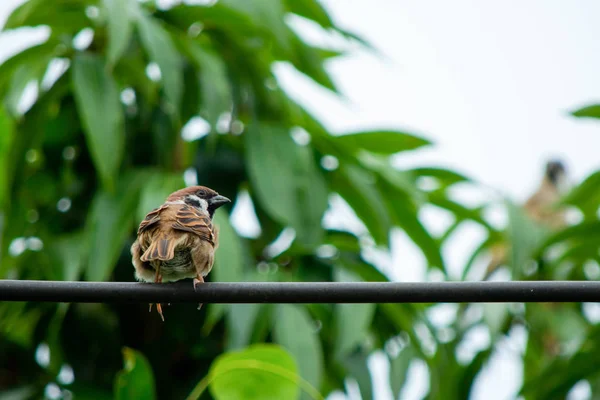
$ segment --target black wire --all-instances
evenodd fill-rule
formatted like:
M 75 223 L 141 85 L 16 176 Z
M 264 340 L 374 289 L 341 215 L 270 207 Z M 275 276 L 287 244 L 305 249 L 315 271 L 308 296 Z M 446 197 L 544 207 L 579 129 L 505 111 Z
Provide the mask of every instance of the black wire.
M 163 303 L 195 302 L 200 303 L 431 303 L 446 302 L 451 303 L 474 302 L 600 302 L 600 281 L 522 281 L 500 282 L 430 282 L 408 283 L 373 282 L 347 283 L 321 282 L 284 283 L 260 282 L 236 283 L 206 283 L 199 285 L 196 293 L 191 281 L 161 284 L 122 282 L 78 282 L 0 280 L 0 301 L 86 302 L 90 303 L 111 302 L 130 303 L 134 302 Z

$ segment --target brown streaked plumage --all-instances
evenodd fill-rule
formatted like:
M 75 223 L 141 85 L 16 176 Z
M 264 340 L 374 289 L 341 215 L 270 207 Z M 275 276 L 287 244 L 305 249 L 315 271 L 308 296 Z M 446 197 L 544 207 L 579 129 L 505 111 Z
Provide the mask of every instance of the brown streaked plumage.
M 563 163 L 557 160 L 547 162 L 544 175 L 541 183 L 536 191 L 522 206 L 526 214 L 533 220 L 541 225 L 545 226 L 552 230 L 558 230 L 567 226 L 566 214 L 564 209 L 557 207 L 557 203 L 564 194 L 566 181 L 566 169 Z M 508 248 L 505 243 L 495 245 L 490 249 L 491 259 L 488 265 L 485 278 L 486 279 L 499 267 L 505 263 L 507 259 Z
M 231 200 L 204 186 L 192 186 L 172 193 L 160 207 L 149 212 L 139 226 L 137 239 L 131 247 L 132 261 L 135 268 L 135 275 L 138 280 L 158 283 L 175 281 L 187 278 L 194 278 L 194 286 L 205 281 L 204 277 L 211 271 L 214 261 L 214 252 L 218 245 L 218 228 L 211 222 L 215 210 Z M 157 310 L 164 321 L 161 305 L 157 304 Z

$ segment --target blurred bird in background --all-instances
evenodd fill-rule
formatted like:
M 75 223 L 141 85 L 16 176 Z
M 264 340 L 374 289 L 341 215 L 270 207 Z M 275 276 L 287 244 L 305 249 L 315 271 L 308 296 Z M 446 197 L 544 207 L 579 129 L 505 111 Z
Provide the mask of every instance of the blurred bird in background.
M 551 160 L 546 163 L 544 174 L 541 182 L 534 194 L 529 197 L 522 207 L 526 215 L 530 217 L 535 222 L 553 231 L 556 231 L 567 226 L 566 211 L 563 207 L 558 207 L 558 201 L 565 195 L 568 190 L 568 181 L 566 168 L 563 162 L 559 160 Z M 505 242 L 491 247 L 490 251 L 491 255 L 491 259 L 487 267 L 485 279 L 489 278 L 499 267 L 506 264 L 509 247 Z
M 215 210 L 231 200 L 204 186 L 192 186 L 172 193 L 163 205 L 147 214 L 145 218 L 140 224 L 137 238 L 131 247 L 132 261 L 135 268 L 135 275 L 138 280 L 157 283 L 175 281 L 187 278 L 194 278 L 194 287 L 204 282 L 203 278 L 211 271 L 214 261 L 214 252 L 218 245 L 218 228 L 211 223 Z M 164 321 L 161 304 L 157 304 L 157 310 Z

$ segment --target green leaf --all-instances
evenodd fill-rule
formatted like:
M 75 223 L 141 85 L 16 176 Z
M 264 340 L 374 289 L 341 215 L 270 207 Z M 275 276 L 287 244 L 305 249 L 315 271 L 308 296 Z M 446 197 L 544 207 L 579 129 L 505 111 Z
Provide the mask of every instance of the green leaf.
M 483 320 L 485 323 L 493 340 L 496 340 L 497 336 L 503 334 L 503 330 L 506 324 L 506 321 L 509 316 L 510 305 L 506 303 L 486 303 L 482 305 L 483 307 Z
M 165 11 L 154 14 L 172 25 L 179 27 L 182 31 L 187 31 L 191 25 L 201 21 L 204 28 L 215 29 L 227 32 L 228 35 L 241 38 L 247 38 L 255 36 L 262 28 L 259 20 L 259 25 L 255 25 L 250 17 L 245 13 L 225 5 L 220 1 L 210 6 L 198 5 L 177 5 Z
M 524 382 L 523 386 L 520 393 L 528 398 L 543 399 L 565 398 L 566 395 L 575 384 L 582 379 L 588 379 L 593 377 L 597 377 L 597 373 L 600 368 L 600 359 L 597 355 L 600 350 L 600 343 L 598 339 L 600 331 L 597 327 L 589 333 L 585 342 L 579 351 L 570 357 L 552 357 L 551 363 L 540 373 Z
M 342 252 L 337 261 L 336 266 L 343 268 L 357 276 L 363 281 L 372 282 L 384 282 L 389 281 L 389 278 L 385 275 L 375 266 L 363 260 L 358 254 L 360 254 L 360 249 L 357 254 L 349 252 Z
M 391 155 L 399 152 L 417 149 L 431 144 L 431 142 L 423 138 L 405 132 L 395 131 L 367 131 L 356 133 L 346 134 L 335 137 L 336 141 L 346 146 L 356 152 L 363 150 L 378 154 L 387 155 Z
M 229 350 L 233 350 L 242 348 L 248 345 L 250 342 L 258 314 L 263 305 L 261 304 L 232 304 L 228 306 L 227 321 L 228 331 L 226 348 Z
M 526 262 L 532 258 L 538 248 L 547 236 L 547 230 L 539 225 L 525 214 L 524 210 L 510 201 L 506 201 L 509 222 L 508 225 L 508 237 L 511 244 L 510 264 L 512 269 L 512 279 L 518 280 L 522 277 L 523 269 Z
M 23 65 L 17 69 L 12 77 L 6 98 L 6 105 L 10 114 L 18 118 L 22 116 L 24 111 L 19 110 L 19 105 L 26 87 L 30 82 L 35 82 L 38 89 L 39 87 L 39 83 L 45 73 L 47 65 L 50 60 L 51 59 L 47 58 L 34 63 Z
M 214 224 L 219 230 L 219 245 L 216 251 L 215 258 L 215 265 L 211 273 L 211 280 L 218 282 L 238 282 L 243 281 L 243 269 L 245 261 L 245 255 L 242 241 L 233 227 L 230 222 L 228 214 L 224 211 L 217 211 L 213 218 Z M 253 325 L 254 321 L 252 319 L 252 324 L 243 324 L 243 328 L 235 327 L 242 321 L 234 321 L 233 319 L 238 317 L 238 313 L 246 311 L 244 306 L 234 305 L 229 306 L 215 303 L 209 305 L 209 309 L 205 326 L 205 330 L 211 329 L 220 318 L 228 306 L 231 312 L 231 307 L 236 309 L 230 317 L 230 329 L 237 332 L 230 335 L 230 347 L 235 348 L 240 347 L 247 343 L 252 333 L 252 326 L 248 327 L 245 325 Z M 248 307 L 250 310 L 249 315 L 241 316 L 244 320 L 248 317 L 256 318 L 258 312 L 261 307 Z
M 156 208 L 160 207 L 171 193 L 186 186 L 181 173 L 165 173 L 157 171 L 152 173 L 144 184 L 141 193 L 138 207 L 137 208 L 136 217 L 137 221 L 142 221 L 148 213 Z
M 52 7 L 48 7 L 47 0 L 28 0 L 14 10 L 9 17 L 4 25 L 3 30 L 13 29 L 25 26 L 39 26 L 41 25 L 50 26 L 52 36 L 58 37 L 64 34 L 73 36 L 82 29 L 90 25 L 90 21 L 85 12 L 85 8 L 89 5 L 94 5 L 96 1 L 83 2 L 80 0 L 56 0 L 52 2 Z
M 149 363 L 142 353 L 127 347 L 123 348 L 124 367 L 116 376 L 114 387 L 114 395 L 116 400 L 143 399 L 147 399 L 151 400 L 156 398 L 154 379 L 152 369 Z
M 9 165 L 10 159 L 9 155 L 15 133 L 14 128 L 14 124 L 11 118 L 8 116 L 3 107 L 0 107 L 0 211 L 4 208 L 6 199 L 9 193 L 9 187 L 10 179 L 9 175 L 10 170 Z
M 24 348 L 31 348 L 34 344 L 34 336 L 36 328 L 42 315 L 42 310 L 38 308 L 32 308 L 28 307 L 29 303 L 22 302 L 14 303 L 4 302 L 0 304 L 0 318 L 3 322 L 0 326 L 0 333 L 9 343 L 12 342 Z
M 275 125 L 265 124 L 251 124 L 245 134 L 248 168 L 253 189 L 262 205 L 276 220 L 295 229 L 298 242 L 306 246 L 314 246 L 320 244 L 323 233 L 321 221 L 327 206 L 328 189 L 322 175 L 316 166 L 310 148 L 297 146 L 292 139 L 287 129 Z
M 258 1 L 236 0 L 222 0 L 218 3 L 244 14 L 248 16 L 256 26 L 261 27 L 272 36 L 273 40 L 278 44 L 280 48 L 289 51 L 290 49 L 290 43 L 289 30 L 284 20 L 285 12 L 282 4 L 282 0 L 264 0 Z
M 4 92 L 8 90 L 8 86 L 11 82 L 16 71 L 26 66 L 40 64 L 40 60 L 47 61 L 46 62 L 54 57 L 59 57 L 66 51 L 64 46 L 59 46 L 59 41 L 55 39 L 51 38 L 44 43 L 30 47 L 4 61 L 0 65 L 0 92 Z
M 161 25 L 156 19 L 143 13 L 139 13 L 138 17 L 136 22 L 141 41 L 150 59 L 156 63 L 159 67 L 161 72 L 161 79 L 167 98 L 175 109 L 179 110 L 183 89 L 183 72 L 180 55 L 167 31 Z
M 89 253 L 88 265 L 85 274 L 85 279 L 93 281 L 103 281 L 108 279 L 114 267 L 126 239 L 134 227 L 134 220 L 140 192 L 149 175 L 144 171 L 132 171 L 120 179 L 116 194 L 110 194 L 104 191 L 97 193 L 92 204 L 86 227 L 88 237 Z
M 356 381 L 358 384 L 362 400 L 373 400 L 373 384 L 370 371 L 367 363 L 369 354 L 364 351 L 358 351 L 346 357 L 343 362 L 349 373 Z
M 286 8 L 291 12 L 311 20 L 317 23 L 324 28 L 333 28 L 333 22 L 319 1 L 313 0 L 286 0 Z
M 104 186 L 109 190 L 114 189 L 114 182 L 120 166 L 124 151 L 123 114 L 119 99 L 119 95 L 116 84 L 111 76 L 107 73 L 105 63 L 99 56 L 86 53 L 76 55 L 73 61 L 72 83 L 77 109 L 80 116 L 86 138 L 87 145 Z
M 200 70 L 200 88 L 202 95 L 202 105 L 200 111 L 201 114 L 206 116 L 207 121 L 214 126 L 222 113 L 230 110 L 232 102 L 231 88 L 227 74 L 227 67 L 224 61 L 220 58 L 216 52 L 209 48 L 192 41 L 185 41 L 187 50 L 194 63 Z
M 299 393 L 297 366 L 292 356 L 279 346 L 266 344 L 252 346 L 243 351 L 228 353 L 219 356 L 213 363 L 208 374 L 212 378 L 209 388 L 212 395 L 216 400 L 236 400 L 240 399 L 251 400 L 276 400 L 287 399 L 291 400 L 298 399 Z
M 398 195 L 404 199 L 408 198 L 412 204 L 424 204 L 427 198 L 426 194 L 416 186 L 413 178 L 409 173 L 393 167 L 390 163 L 389 159 L 381 156 L 363 152 L 358 155 L 358 159 L 363 166 L 376 173 L 386 185 L 390 185 L 390 190 L 398 192 Z M 382 192 L 387 194 L 387 190 Z
M 596 118 L 600 118 L 600 104 L 592 104 L 594 105 L 589 105 L 572 112 L 571 114 L 576 117 Z
M 335 93 L 338 93 L 334 83 L 329 75 L 323 66 L 324 58 L 322 58 L 322 54 L 318 49 L 306 44 L 290 29 L 288 34 L 294 50 L 283 59 L 289 58 L 293 65 L 300 71 L 312 79 L 317 83 L 329 89 Z
M 245 263 L 244 256 L 244 251 L 242 241 L 233 227 L 230 222 L 228 214 L 223 210 L 215 212 L 214 223 L 219 229 L 219 246 L 216 251 L 215 258 L 215 267 L 213 270 L 212 275 L 217 282 L 240 282 L 242 279 L 243 268 Z
M 417 178 L 420 177 L 429 177 L 433 178 L 440 183 L 441 187 L 447 187 L 457 183 L 466 182 L 470 182 L 471 179 L 460 173 L 446 169 L 435 167 L 421 167 L 412 169 L 406 171 Z
M 584 221 L 582 223 L 571 226 L 553 234 L 543 243 L 542 249 L 546 248 L 552 245 L 565 241 L 573 240 L 582 241 L 586 241 L 587 239 L 598 240 L 600 235 L 600 221 Z
M 83 264 L 83 258 L 85 247 L 85 240 L 86 238 L 83 232 L 77 232 L 72 234 L 64 235 L 60 237 L 52 242 L 52 251 L 58 260 L 57 265 L 61 267 L 60 274 L 55 278 L 56 280 L 71 281 L 77 281 L 79 279 Z
M 319 336 L 315 329 L 315 325 L 304 307 L 294 305 L 282 304 L 277 306 L 277 315 L 273 322 L 274 328 L 274 338 L 276 342 L 280 344 L 295 357 L 297 362 L 300 376 L 316 388 L 320 387 L 323 370 L 323 356 Z M 309 397 L 305 393 L 303 397 Z
M 334 308 L 334 316 L 336 327 L 335 353 L 338 357 L 342 357 L 350 353 L 356 349 L 358 345 L 364 342 L 369 332 L 375 309 L 375 304 L 370 303 L 360 304 L 336 304 Z M 356 276 L 343 269 L 336 269 L 335 275 L 338 282 L 351 281 L 360 281 Z
M 341 165 L 339 169 L 331 173 L 332 184 L 332 190 L 338 193 L 352 208 L 359 218 L 365 225 L 371 235 L 377 244 L 387 245 L 389 242 L 389 232 L 392 226 L 391 219 L 387 212 L 386 208 L 379 193 L 373 185 L 374 179 L 372 174 L 358 167 L 350 165 Z
M 473 359 L 470 364 L 466 366 L 462 375 L 457 383 L 458 394 L 457 395 L 458 398 L 471 398 L 470 394 L 474 383 L 479 373 L 484 367 L 495 349 L 493 345 L 487 349 L 479 352 Z
M 390 212 L 394 217 L 394 223 L 402 228 L 414 243 L 420 248 L 427 260 L 430 267 L 435 268 L 439 268 L 445 272 L 445 265 L 438 242 L 430 234 L 420 221 L 418 217 L 418 212 L 412 203 L 405 198 L 397 195 L 395 196 L 387 196 L 386 199 Z M 393 193 L 393 189 L 388 186 L 386 191 L 386 188 L 381 189 L 382 193 Z
M 600 171 L 595 171 L 583 180 L 579 185 L 574 188 L 562 199 L 562 203 L 572 205 L 578 207 L 583 212 L 587 219 L 595 217 L 600 204 Z
M 114 66 L 128 46 L 133 31 L 132 16 L 130 10 L 134 5 L 137 6 L 137 2 L 129 0 L 104 0 L 103 2 L 107 12 L 108 33 L 107 56 L 107 65 Z
M 417 354 L 412 347 L 404 347 L 401 351 L 395 358 L 389 357 L 390 366 L 390 370 L 389 374 L 390 384 L 394 398 L 398 398 L 406 381 L 408 371 L 410 364 Z

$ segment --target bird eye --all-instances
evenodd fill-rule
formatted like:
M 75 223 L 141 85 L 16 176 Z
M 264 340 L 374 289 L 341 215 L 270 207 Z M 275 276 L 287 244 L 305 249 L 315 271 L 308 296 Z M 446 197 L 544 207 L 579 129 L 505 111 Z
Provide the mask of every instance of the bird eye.
M 197 193 L 198 196 L 202 197 L 206 195 L 206 191 L 202 189 L 203 190 L 199 190 Z

